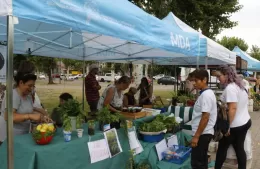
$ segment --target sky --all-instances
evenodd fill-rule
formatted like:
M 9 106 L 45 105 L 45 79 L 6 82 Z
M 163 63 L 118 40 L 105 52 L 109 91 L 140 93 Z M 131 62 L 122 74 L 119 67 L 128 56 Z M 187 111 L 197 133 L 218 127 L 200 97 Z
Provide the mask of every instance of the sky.
M 258 45 L 260 48 L 260 0 L 239 0 L 239 3 L 244 6 L 241 10 L 236 13 L 233 14 L 231 18 L 232 21 L 238 21 L 238 26 L 235 27 L 231 29 L 225 29 L 221 34 L 217 36 L 217 40 L 224 36 L 230 36 L 228 37 L 235 36 L 244 39 L 249 46 L 249 50 L 250 49 L 252 45 Z

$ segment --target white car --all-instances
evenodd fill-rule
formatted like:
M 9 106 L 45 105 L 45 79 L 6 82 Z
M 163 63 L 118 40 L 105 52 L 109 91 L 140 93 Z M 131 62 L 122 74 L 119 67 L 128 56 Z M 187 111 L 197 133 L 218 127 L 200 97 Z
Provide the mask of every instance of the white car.
M 67 77 L 66 75 L 66 80 L 72 81 L 77 79 L 79 78 L 75 75 L 68 75 Z
M 112 73 L 107 73 L 103 76 L 98 76 L 98 81 L 103 82 L 109 82 L 113 81 L 112 78 Z M 121 76 L 115 74 L 114 78 L 116 79 L 114 80 L 118 80 Z
M 157 80 L 165 76 L 164 74 L 159 74 L 155 76 L 153 76 L 153 80 Z
M 39 75 L 39 79 L 46 79 L 46 76 L 44 74 L 40 74 L 42 75 Z

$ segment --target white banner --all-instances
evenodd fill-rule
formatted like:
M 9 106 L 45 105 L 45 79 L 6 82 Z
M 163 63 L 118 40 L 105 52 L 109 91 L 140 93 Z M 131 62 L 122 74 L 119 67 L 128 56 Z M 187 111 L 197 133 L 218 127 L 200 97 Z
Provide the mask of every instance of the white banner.
M 11 15 L 12 13 L 12 1 L 10 0 L 0 0 L 0 16 L 2 16 Z
M 5 46 L 0 45 L 0 81 L 1 83 L 5 83 L 6 81 L 6 59 L 7 51 L 7 47 Z

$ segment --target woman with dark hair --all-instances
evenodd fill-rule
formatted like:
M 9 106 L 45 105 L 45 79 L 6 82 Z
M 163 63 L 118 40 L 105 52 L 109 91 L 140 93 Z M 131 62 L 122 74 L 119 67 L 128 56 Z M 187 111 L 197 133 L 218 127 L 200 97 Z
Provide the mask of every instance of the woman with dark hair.
M 127 76 L 123 76 L 114 84 L 109 85 L 104 91 L 101 97 L 100 98 L 98 105 L 98 108 L 99 110 L 103 108 L 104 106 L 109 105 L 110 105 L 109 108 L 111 112 L 120 112 L 122 108 L 123 104 L 123 100 L 124 96 L 123 95 L 123 91 L 127 89 L 129 86 L 131 82 L 131 79 Z
M 149 85 L 149 83 L 146 77 L 144 77 L 141 79 L 141 83 L 137 89 L 138 90 L 140 90 L 139 103 L 140 106 L 146 105 L 150 105 L 152 104 L 150 100 L 152 96 L 152 87 L 153 86 Z
M 35 74 L 29 73 L 24 73 L 18 72 L 14 78 L 15 82 L 16 82 L 16 86 L 13 90 L 13 114 L 14 130 L 14 134 L 16 135 L 25 134 L 29 132 L 30 126 L 30 121 L 40 122 L 43 117 L 44 116 L 40 113 L 35 111 L 33 107 L 33 101 L 31 93 L 35 85 L 35 82 L 37 78 Z M 1 105 L 6 107 L 4 107 L 5 113 L 5 120 L 7 120 L 6 104 L 5 103 Z
M 246 169 L 246 163 L 247 157 L 244 148 L 244 143 L 246 135 L 248 130 L 251 126 L 251 121 L 250 116 L 248 110 L 248 94 L 242 82 L 241 78 L 238 77 L 235 68 L 230 66 L 221 66 L 219 71 L 217 72 L 217 76 L 221 84 L 225 85 L 225 89 L 220 99 L 227 104 L 228 108 L 228 114 L 230 127 L 228 132 L 225 135 L 219 142 L 219 145 L 216 158 L 215 169 L 221 169 L 223 164 L 226 159 L 227 151 L 230 145 L 233 146 L 236 153 L 238 164 L 238 169 Z

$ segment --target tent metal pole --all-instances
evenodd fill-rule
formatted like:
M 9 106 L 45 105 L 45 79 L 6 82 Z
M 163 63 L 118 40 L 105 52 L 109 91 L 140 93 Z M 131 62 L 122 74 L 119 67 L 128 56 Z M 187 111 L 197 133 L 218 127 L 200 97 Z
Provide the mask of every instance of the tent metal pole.
M 154 81 L 153 83 L 153 75 L 154 77 L 153 73 L 154 75 L 153 69 L 153 65 L 154 63 L 152 58 L 151 70 L 151 74 L 152 82 L 152 95 L 153 93 L 154 86 L 153 85 Z
M 13 16 L 8 15 L 7 18 L 7 70 L 6 68 L 7 77 L 6 82 L 7 80 L 7 101 L 6 99 L 7 105 L 7 142 L 8 160 L 8 169 L 14 169 L 14 162 L 13 155 L 14 157 L 13 144 L 13 82 L 13 55 L 14 35 L 14 31 Z
M 83 68 L 82 75 L 83 73 L 83 77 L 82 81 L 83 79 L 82 86 L 82 109 L 84 113 L 85 103 L 85 97 L 84 99 L 85 95 L 85 73 L 86 75 L 85 69 L 86 65 L 85 67 L 85 47 L 84 45 L 83 52 Z
M 208 67 L 208 57 L 206 55 L 205 60 L 205 68 L 207 71 Z

